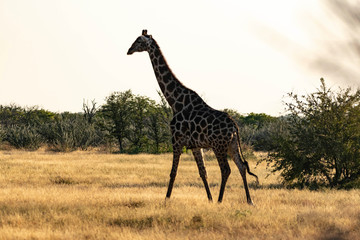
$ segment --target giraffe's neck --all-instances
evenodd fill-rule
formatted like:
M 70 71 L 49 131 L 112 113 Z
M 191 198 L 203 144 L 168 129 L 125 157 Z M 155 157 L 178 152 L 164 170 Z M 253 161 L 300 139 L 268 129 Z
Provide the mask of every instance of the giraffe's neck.
M 169 104 L 173 110 L 175 112 L 179 111 L 179 103 L 184 101 L 182 96 L 188 89 L 178 80 L 172 72 L 167 63 L 157 43 L 156 43 L 154 39 L 148 51 L 157 81 L 164 96 Z
M 178 112 L 183 110 L 186 106 L 190 104 L 201 105 L 206 105 L 206 104 L 197 93 L 186 87 L 178 80 L 172 72 L 167 63 L 157 43 L 156 43 L 154 39 L 148 51 L 152 64 L 158 83 L 163 94 L 169 104 L 174 112 Z

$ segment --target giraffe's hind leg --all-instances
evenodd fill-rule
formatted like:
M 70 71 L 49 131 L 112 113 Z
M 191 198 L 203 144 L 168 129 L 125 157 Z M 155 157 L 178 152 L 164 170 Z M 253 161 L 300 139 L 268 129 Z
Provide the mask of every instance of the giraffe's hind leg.
M 209 201 L 212 201 L 212 197 L 207 180 L 207 175 L 204 163 L 202 151 L 199 147 L 198 149 L 192 149 L 193 154 L 198 167 L 198 169 L 200 176 L 202 179 L 206 190 Z
M 229 164 L 227 160 L 227 153 L 226 151 L 216 150 L 214 148 L 214 152 L 217 158 L 218 162 L 221 172 L 221 183 L 218 201 L 219 203 L 222 202 L 224 192 L 226 184 L 226 183 L 231 172 L 231 170 Z
M 245 190 L 247 201 L 248 204 L 253 205 L 253 203 L 251 199 L 249 190 L 247 182 L 246 173 L 247 167 L 245 162 L 243 162 L 240 155 L 238 143 L 236 139 L 234 137 L 229 147 L 229 152 L 231 156 L 239 170 L 243 180 Z

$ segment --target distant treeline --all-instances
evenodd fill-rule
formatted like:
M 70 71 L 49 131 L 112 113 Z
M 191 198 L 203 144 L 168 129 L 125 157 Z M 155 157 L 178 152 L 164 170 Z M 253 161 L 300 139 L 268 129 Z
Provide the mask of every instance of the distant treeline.
M 36 150 L 41 147 L 45 146 L 55 151 L 71 151 L 79 149 L 85 150 L 96 147 L 100 147 L 109 151 L 116 151 L 122 153 L 160 153 L 172 151 L 170 130 L 169 124 L 172 118 L 172 112 L 165 99 L 161 96 L 160 103 L 146 97 L 134 94 L 130 90 L 122 92 L 115 92 L 106 98 L 106 102 L 101 106 L 97 107 L 95 101 L 83 102 L 83 113 L 56 113 L 36 107 L 23 107 L 13 104 L 5 106 L 0 104 L 0 143 L 6 143 L 16 148 L 31 150 Z M 245 116 L 233 110 L 225 109 L 239 125 L 243 142 L 248 146 L 251 146 L 257 150 L 267 150 L 269 131 L 275 126 L 278 119 L 265 114 L 258 114 L 252 113 Z
M 326 87 L 325 82 L 322 78 L 320 88 L 315 92 L 306 96 L 299 96 L 293 92 L 288 94 L 289 102 L 285 103 L 285 108 L 288 114 L 281 117 L 274 117 L 264 114 L 258 114 L 252 113 L 243 115 L 234 110 L 224 109 L 238 124 L 241 138 L 243 145 L 251 149 L 269 152 L 266 160 L 274 171 L 279 171 L 285 185 L 290 186 L 317 188 L 323 186 L 346 188 L 360 187 L 360 90 L 354 91 L 350 88 L 340 89 L 336 92 Z M 164 98 L 157 102 L 144 96 L 135 95 L 129 90 L 124 92 L 115 92 L 106 98 L 106 102 L 101 106 L 97 107 L 95 102 L 83 103 L 83 113 L 55 113 L 35 107 L 29 107 L 25 108 L 14 105 L 0 106 L 0 145 L 10 145 L 16 148 L 35 150 L 43 146 L 47 147 L 55 151 L 70 151 L 98 147 L 110 151 L 124 153 L 160 153 L 172 151 L 169 123 L 172 118 L 172 112 Z

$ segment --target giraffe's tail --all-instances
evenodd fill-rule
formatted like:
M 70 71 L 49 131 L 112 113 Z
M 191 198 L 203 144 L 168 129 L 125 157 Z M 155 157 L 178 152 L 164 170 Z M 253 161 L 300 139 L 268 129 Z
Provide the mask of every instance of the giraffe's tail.
M 239 134 L 239 131 L 237 127 L 237 132 L 236 132 L 238 144 L 239 145 L 240 155 L 243 162 L 246 166 L 248 174 L 254 176 L 256 179 L 256 183 L 259 184 L 259 180 L 257 175 L 251 172 L 249 166 L 248 162 L 246 161 L 244 156 L 243 155 L 241 146 L 241 142 Z

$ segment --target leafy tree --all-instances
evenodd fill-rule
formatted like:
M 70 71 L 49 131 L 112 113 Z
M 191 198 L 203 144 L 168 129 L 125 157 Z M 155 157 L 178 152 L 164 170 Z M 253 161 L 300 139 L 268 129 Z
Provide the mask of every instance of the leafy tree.
M 246 125 L 251 126 L 255 129 L 258 129 L 262 127 L 268 123 L 276 120 L 276 118 L 271 116 L 264 113 L 250 113 L 246 115 L 247 116 L 242 115 L 235 110 L 231 109 L 224 109 L 224 111 L 230 115 L 237 123 L 240 127 Z
M 243 116 L 243 121 L 242 119 L 243 124 L 247 125 L 251 125 L 253 128 L 258 129 L 259 129 L 266 125 L 266 124 L 276 120 L 276 118 L 268 115 L 264 113 L 251 113 L 244 117 Z
M 155 105 L 155 102 L 146 97 L 140 96 L 134 96 L 132 100 L 129 104 L 132 106 L 130 111 L 131 115 L 131 130 L 129 133 L 128 138 L 131 143 L 131 148 L 130 153 L 139 153 L 142 149 L 143 145 L 148 145 L 148 139 L 146 135 L 145 127 L 147 126 L 146 122 L 150 113 L 150 106 Z
M 148 152 L 157 153 L 169 150 L 170 137 L 168 124 L 172 115 L 171 110 L 164 99 L 162 99 L 160 104 L 156 104 L 156 102 L 146 97 L 138 95 L 134 95 L 130 90 L 123 92 L 116 92 L 112 94 L 106 99 L 106 103 L 102 106 L 98 112 L 99 113 L 98 124 L 102 129 L 106 129 L 109 133 L 109 137 L 117 139 L 120 152 L 136 153 L 143 152 Z
M 129 138 L 130 132 L 131 120 L 133 107 L 132 103 L 134 98 L 134 96 L 130 89 L 124 92 L 113 92 L 110 96 L 106 98 L 106 102 L 100 109 L 100 113 L 104 120 L 100 125 L 104 129 L 108 131 L 112 137 L 113 137 L 117 140 L 119 145 L 119 149 L 121 153 L 125 152 L 125 141 Z
M 146 121 L 147 127 L 147 135 L 149 139 L 152 143 L 151 145 L 153 146 L 151 151 L 154 153 L 159 153 L 165 151 L 169 151 L 171 144 L 171 135 L 169 126 L 166 112 L 164 112 L 164 110 L 163 106 L 157 104 L 150 107 L 149 111 L 148 120 Z M 163 151 L 161 148 L 162 144 L 164 147 Z
M 22 108 L 14 104 L 10 104 L 12 105 L 6 106 L 0 105 L 0 124 L 5 127 L 21 123 L 21 121 L 24 111 Z
M 12 105 L 6 106 L 0 105 L 0 124 L 6 127 L 17 125 L 37 126 L 46 122 L 53 120 L 56 114 L 46 110 L 40 109 L 36 106 L 31 107 L 23 108 L 14 104 L 10 104 Z
M 149 138 L 152 142 L 152 152 L 154 153 L 167 152 L 172 151 L 171 135 L 170 126 L 169 128 L 173 115 L 172 110 L 165 98 L 159 90 L 158 94 L 160 98 L 160 102 L 151 106 L 149 118 L 147 122 L 147 127 L 148 131 L 147 134 Z
M 275 171 L 280 171 L 285 183 L 291 185 L 315 187 L 322 185 L 326 185 L 332 187 L 349 187 L 360 186 L 360 90 L 353 92 L 351 88 L 343 89 L 336 93 L 327 88 L 323 79 L 321 79 L 321 87 L 314 93 L 300 97 L 296 94 L 292 93 L 288 94 L 292 101 L 286 104 L 287 109 L 290 113 L 286 120 L 286 130 L 287 134 L 277 135 L 277 143 L 273 150 L 269 155 L 268 161 L 274 166 Z
M 172 110 L 167 101 L 163 95 L 160 91 L 157 91 L 158 94 L 160 98 L 160 104 L 159 102 L 158 106 L 161 110 L 162 114 L 162 118 L 164 122 L 168 124 L 167 126 L 170 126 L 170 123 L 173 117 L 173 113 Z

